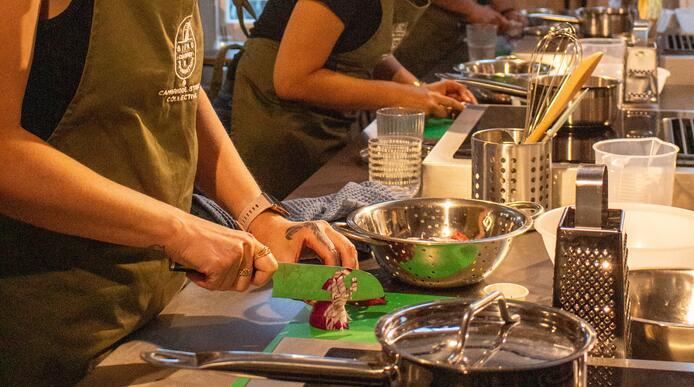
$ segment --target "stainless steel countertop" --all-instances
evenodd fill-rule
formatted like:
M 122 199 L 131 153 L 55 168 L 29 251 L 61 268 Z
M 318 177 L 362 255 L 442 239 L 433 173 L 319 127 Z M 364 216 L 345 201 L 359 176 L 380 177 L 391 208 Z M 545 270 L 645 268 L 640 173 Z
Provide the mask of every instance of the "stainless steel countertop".
M 231 350 L 261 351 L 304 307 L 303 303 L 290 300 L 271 298 L 271 287 L 256 288 L 242 294 L 231 292 L 211 292 L 189 283 L 154 320 L 127 338 L 112 352 L 82 381 L 81 385 L 115 386 L 130 385 L 162 386 L 181 385 L 228 385 L 235 380 L 234 376 L 225 372 L 159 369 L 144 363 L 140 358 L 141 351 L 162 347 L 190 351 Z M 508 257 L 490 277 L 481 284 L 442 293 L 477 297 L 485 284 L 500 282 L 514 282 L 529 288 L 528 301 L 550 305 L 553 269 L 539 235 L 534 231 L 516 239 Z M 364 181 L 367 177 L 366 168 L 359 159 L 358 150 L 365 145 L 364 138 L 358 138 L 296 190 L 290 197 L 318 196 L 336 191 L 348 181 Z M 694 364 L 684 363 L 652 362 L 596 359 L 599 363 L 613 366 L 666 369 L 694 372 Z M 383 276 L 384 287 L 391 290 L 421 293 L 426 291 L 403 286 Z M 371 258 L 361 262 L 362 268 L 369 270 L 379 267 Z

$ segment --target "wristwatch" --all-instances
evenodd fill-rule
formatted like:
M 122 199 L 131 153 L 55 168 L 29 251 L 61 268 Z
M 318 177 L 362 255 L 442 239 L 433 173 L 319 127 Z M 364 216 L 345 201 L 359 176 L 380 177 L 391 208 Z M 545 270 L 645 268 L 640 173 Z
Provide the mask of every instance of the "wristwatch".
M 289 215 L 289 212 L 282 205 L 279 201 L 269 194 L 262 192 L 259 196 L 254 199 L 240 214 L 238 218 L 238 223 L 242 230 L 247 231 L 250 225 L 255 218 L 262 213 L 268 210 L 275 212 L 285 217 Z

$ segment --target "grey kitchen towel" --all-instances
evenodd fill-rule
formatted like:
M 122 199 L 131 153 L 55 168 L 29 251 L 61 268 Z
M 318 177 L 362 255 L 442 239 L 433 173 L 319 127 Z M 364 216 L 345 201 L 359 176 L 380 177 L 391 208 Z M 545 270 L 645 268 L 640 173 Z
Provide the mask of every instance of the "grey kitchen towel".
M 289 218 L 294 221 L 324 220 L 328 221 L 332 221 L 346 217 L 350 212 L 367 205 L 398 199 L 406 199 L 407 196 L 393 192 L 386 186 L 376 182 L 367 181 L 362 183 L 349 182 L 341 189 L 336 193 L 314 198 L 303 198 L 283 201 L 282 203 L 290 213 Z
M 194 193 L 192 199 L 192 204 L 190 213 L 196 216 L 232 229 L 240 229 L 234 218 L 225 210 L 214 201 L 201 194 Z

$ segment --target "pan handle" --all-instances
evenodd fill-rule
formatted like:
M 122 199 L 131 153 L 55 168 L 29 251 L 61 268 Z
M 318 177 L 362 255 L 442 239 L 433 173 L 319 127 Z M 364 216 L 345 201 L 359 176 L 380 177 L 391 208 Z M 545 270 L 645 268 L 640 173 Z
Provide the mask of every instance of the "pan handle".
M 333 222 L 331 225 L 335 230 L 343 235 L 348 238 L 354 240 L 370 245 L 375 245 L 382 246 L 387 245 L 386 243 L 376 240 L 360 233 L 354 230 L 345 222 Z
M 368 363 L 352 359 L 341 359 L 306 355 L 276 354 L 257 352 L 231 351 L 201 352 L 197 353 L 171 350 L 167 349 L 158 349 L 153 351 L 146 351 L 141 353 L 141 358 L 150 364 L 161 367 L 227 371 L 238 375 L 290 381 L 316 382 L 355 385 L 383 385 L 390 379 L 394 371 L 394 367 L 380 364 Z

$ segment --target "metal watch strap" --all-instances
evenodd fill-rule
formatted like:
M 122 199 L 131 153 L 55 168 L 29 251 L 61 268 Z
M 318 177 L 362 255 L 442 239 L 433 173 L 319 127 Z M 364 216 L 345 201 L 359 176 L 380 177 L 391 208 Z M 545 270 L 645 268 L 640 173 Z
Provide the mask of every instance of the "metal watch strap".
M 240 214 L 238 220 L 239 225 L 243 230 L 248 231 L 248 229 L 253 220 L 260 214 L 269 209 L 271 209 L 283 215 L 286 215 L 286 210 L 279 206 L 274 199 L 267 194 L 263 192 L 254 199 Z

